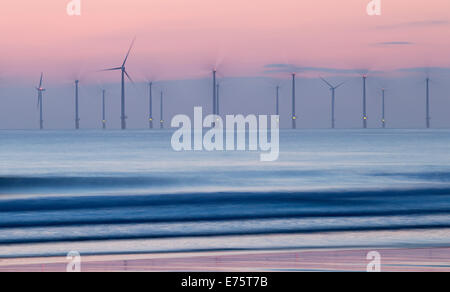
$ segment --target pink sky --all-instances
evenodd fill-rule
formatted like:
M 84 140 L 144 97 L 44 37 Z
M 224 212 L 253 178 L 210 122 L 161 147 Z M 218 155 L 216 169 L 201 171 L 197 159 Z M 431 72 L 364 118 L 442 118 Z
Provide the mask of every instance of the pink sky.
M 292 63 L 301 66 L 384 69 L 421 66 L 450 66 L 450 0 L 382 0 L 382 17 L 369 17 L 366 13 L 366 6 L 370 0 L 323 0 L 319 1 L 283 0 L 82 0 L 82 17 L 69 17 L 66 13 L 66 6 L 69 0 L 11 0 L 2 2 L 0 9 L 0 22 L 2 41 L 0 52 L 0 75 L 34 79 L 43 70 L 49 79 L 65 82 L 73 79 L 81 72 L 90 72 L 107 67 L 120 65 L 133 36 L 137 36 L 136 47 L 129 59 L 128 72 L 138 80 L 152 76 L 160 78 L 179 78 L 200 77 L 212 65 L 220 61 L 225 75 L 260 75 L 265 64 L 278 63 Z M 95 78 L 118 79 L 115 73 L 94 73 Z M 405 42 L 410 44 L 383 44 L 382 43 Z

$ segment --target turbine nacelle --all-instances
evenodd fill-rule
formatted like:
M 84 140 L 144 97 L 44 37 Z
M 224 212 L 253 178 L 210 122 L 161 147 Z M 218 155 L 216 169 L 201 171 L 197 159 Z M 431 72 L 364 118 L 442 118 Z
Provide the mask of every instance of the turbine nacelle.
M 320 78 L 323 82 L 329 86 L 331 92 L 332 91 L 333 91 L 339 88 L 345 84 L 345 82 L 343 82 L 339 84 L 336 86 L 334 86 L 329 82 L 325 79 L 321 77 Z
M 46 90 L 43 88 L 43 73 L 41 73 L 39 84 L 36 88 L 37 90 L 41 92 Z

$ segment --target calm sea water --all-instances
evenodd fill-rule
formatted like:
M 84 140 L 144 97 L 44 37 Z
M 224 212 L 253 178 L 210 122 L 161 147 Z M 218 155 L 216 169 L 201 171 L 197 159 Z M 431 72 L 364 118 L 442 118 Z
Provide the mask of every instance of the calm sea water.
M 418 246 L 448 246 L 450 241 L 450 130 L 317 130 L 281 131 L 279 161 L 268 163 L 259 162 L 259 152 L 174 152 L 170 147 L 171 131 L 137 131 L 0 131 L 0 257 L 62 255 L 73 250 L 86 254 L 187 251 L 204 250 L 244 250 L 319 247 Z

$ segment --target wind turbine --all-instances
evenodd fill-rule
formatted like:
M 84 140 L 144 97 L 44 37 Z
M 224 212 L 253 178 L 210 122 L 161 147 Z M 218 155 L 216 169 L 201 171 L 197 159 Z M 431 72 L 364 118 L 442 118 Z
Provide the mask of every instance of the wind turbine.
M 38 104 L 40 115 L 40 130 L 42 130 L 44 129 L 43 110 L 43 92 L 45 92 L 47 90 L 43 88 L 43 73 L 41 73 L 41 75 L 39 85 L 36 89 L 38 93 Z
M 153 82 L 150 82 L 148 83 L 149 87 L 149 128 L 152 129 L 153 129 L 153 103 L 152 92 Z
M 218 78 L 216 78 L 216 100 L 215 115 L 217 116 L 216 121 L 218 122 L 220 121 L 221 111 L 223 103 L 221 105 L 221 90 L 224 86 L 225 83 L 225 85 L 227 84 L 227 80 L 226 79 L 222 79 L 219 83 Z M 223 74 L 221 77 L 223 78 Z
M 334 129 L 335 129 L 335 93 L 338 88 L 345 84 L 345 82 L 338 84 L 340 85 L 334 86 L 324 78 L 320 77 L 322 81 L 328 85 L 331 91 L 331 103 L 332 101 L 331 110 L 331 128 Z
M 221 93 L 217 92 L 220 90 L 220 84 L 218 87 L 218 75 L 220 75 L 220 73 L 217 68 L 220 66 L 220 62 L 216 61 L 214 65 L 207 65 L 207 68 L 202 68 L 199 72 L 194 75 L 198 78 L 205 78 L 205 80 L 211 80 L 206 82 L 208 82 L 212 81 L 212 92 L 211 98 L 212 96 L 211 113 L 213 115 L 218 115 L 218 111 L 220 111 L 220 104 L 218 99 L 219 99 L 218 95 Z M 205 109 L 210 106 L 206 105 L 205 104 Z M 211 78 L 208 76 L 212 76 L 212 80 L 208 78 Z M 212 126 L 214 127 L 214 122 Z
M 386 91 L 384 87 L 382 90 L 382 128 L 384 129 L 386 128 L 386 124 L 385 107 L 385 91 Z
M 213 115 L 216 115 L 217 113 L 217 70 L 214 68 L 212 72 L 213 76 L 213 111 Z
M 214 114 L 218 116 L 217 118 L 217 122 L 219 122 L 220 118 L 221 108 L 221 99 L 220 101 L 221 95 L 221 89 L 222 89 L 224 84 L 226 85 L 227 82 L 226 79 L 223 79 L 219 82 L 217 76 L 217 70 L 216 72 L 216 89 L 215 96 L 215 110 Z M 223 78 L 223 76 L 219 71 L 219 75 Z
M 296 119 L 297 121 L 296 112 L 296 73 L 292 73 L 292 129 L 296 129 Z
M 367 127 L 367 122 L 368 118 L 367 113 L 367 97 L 366 88 L 367 78 L 368 78 L 367 74 L 363 74 L 362 78 L 363 80 L 363 128 L 366 129 Z
M 80 92 L 80 83 L 84 83 L 85 77 L 86 72 L 83 73 L 83 70 L 79 69 L 67 79 L 65 80 L 64 84 L 67 84 L 71 86 L 71 88 L 74 88 L 74 120 L 75 124 L 74 125 L 76 130 L 80 129 L 80 114 L 79 110 L 80 110 L 79 104 Z
M 280 122 L 280 118 L 279 120 L 280 112 L 280 89 L 281 91 L 280 81 L 277 77 L 277 79 L 269 78 L 271 79 L 268 79 L 269 86 L 268 84 L 267 90 L 274 90 L 274 102 L 275 100 L 274 107 L 274 112 L 271 114 L 278 116 L 277 121 L 278 125 Z
M 430 106 L 430 79 L 428 76 L 426 79 L 426 127 L 427 129 L 431 128 L 431 123 Z
M 102 92 L 102 127 L 104 131 L 106 128 L 106 96 L 106 90 L 103 89 Z
M 216 115 L 220 115 L 220 85 L 221 84 L 217 83 L 216 90 Z
M 133 84 L 134 82 L 126 70 L 126 63 L 130 54 L 131 51 L 134 45 L 135 39 L 134 39 L 121 66 L 119 67 L 112 68 L 103 70 L 101 71 L 116 71 L 120 70 L 121 72 L 121 129 L 124 130 L 126 129 L 126 120 L 127 118 L 125 112 L 125 75 Z
M 75 80 L 75 128 L 77 131 L 80 127 L 79 109 L 79 80 Z
M 160 123 L 160 128 L 163 129 L 164 129 L 164 117 L 163 113 L 164 115 L 163 108 L 163 91 L 161 91 L 160 96 L 160 118 L 161 116 Z
M 220 100 L 219 102 L 220 94 L 220 85 L 217 80 L 217 73 L 218 73 L 216 68 L 214 68 L 212 72 L 213 90 L 213 109 L 212 114 L 216 116 L 218 116 L 220 112 Z M 216 123 L 215 122 L 211 125 L 214 127 L 215 127 Z M 219 122 L 219 118 L 217 118 L 217 122 Z
M 292 81 L 292 110 L 291 108 L 292 116 L 292 129 L 296 129 L 297 127 L 297 120 L 298 118 L 296 114 L 296 75 L 301 71 L 303 71 L 301 67 L 292 64 L 288 62 L 286 62 L 283 64 L 277 65 L 272 68 L 275 70 L 266 71 L 266 73 L 289 73 Z M 277 97 L 278 95 L 278 91 L 279 87 L 277 90 Z
M 279 95 L 280 87 L 278 84 L 276 87 L 276 114 L 278 117 L 280 113 L 279 112 Z

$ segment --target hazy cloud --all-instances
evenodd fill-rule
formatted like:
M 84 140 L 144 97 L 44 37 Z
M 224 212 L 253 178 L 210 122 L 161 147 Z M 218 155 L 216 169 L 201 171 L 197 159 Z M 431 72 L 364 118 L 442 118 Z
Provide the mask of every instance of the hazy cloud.
M 265 70 L 264 73 L 268 74 L 277 73 L 317 73 L 342 75 L 366 73 L 370 71 L 372 73 L 381 73 L 381 71 L 376 71 L 365 69 L 360 68 L 350 69 L 334 68 L 328 67 L 308 67 L 298 66 L 290 64 L 269 64 L 264 66 Z
M 375 28 L 380 29 L 396 29 L 409 28 L 413 28 L 418 27 L 416 28 L 425 27 L 442 26 L 449 25 L 450 21 L 446 20 L 428 20 L 424 21 L 419 21 L 407 22 L 389 25 L 384 25 L 378 26 Z
M 415 45 L 415 43 L 406 41 L 391 41 L 389 42 L 381 42 L 373 44 L 376 46 L 408 46 Z
M 409 68 L 402 68 L 395 70 L 399 72 L 414 73 L 426 73 L 424 74 L 433 73 L 439 73 L 450 74 L 450 67 L 413 67 Z

